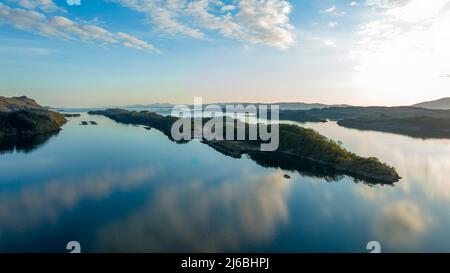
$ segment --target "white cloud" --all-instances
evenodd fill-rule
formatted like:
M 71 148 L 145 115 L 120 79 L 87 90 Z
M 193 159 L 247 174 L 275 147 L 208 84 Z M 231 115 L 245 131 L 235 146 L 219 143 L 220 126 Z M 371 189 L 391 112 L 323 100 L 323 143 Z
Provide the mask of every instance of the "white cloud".
M 336 6 L 333 6 L 331 7 L 320 11 L 320 13 L 334 13 L 336 10 Z
M 226 12 L 232 11 L 236 9 L 236 7 L 232 5 L 226 5 L 221 7 L 221 12 L 225 13 Z
M 289 22 L 289 15 L 292 11 L 292 7 L 288 1 L 278 0 L 267 0 L 263 1 L 247 0 L 235 0 L 232 5 L 225 5 L 222 1 L 204 0 L 175 0 L 171 1 L 149 0 L 110 0 L 137 11 L 146 14 L 155 26 L 156 30 L 174 35 L 181 34 L 196 38 L 204 38 L 206 30 L 218 32 L 222 36 L 252 43 L 258 43 L 284 49 L 290 47 L 294 42 L 293 26 Z M 233 14 L 228 11 L 234 11 Z
M 327 38 L 323 38 L 315 36 L 307 38 L 312 41 L 319 42 L 320 45 L 328 47 L 336 47 L 336 43 L 332 40 Z
M 324 14 L 329 14 L 335 16 L 342 16 L 346 15 L 346 12 L 344 11 L 338 11 L 336 7 L 337 6 L 333 6 L 326 9 L 322 10 L 320 10 L 319 13 Z
M 11 2 L 15 2 L 21 6 L 22 7 L 28 9 L 39 9 L 43 11 L 47 12 L 64 11 L 56 5 L 53 1 L 54 0 L 11 0 Z
M 358 6 L 359 4 L 360 3 L 354 1 L 350 3 L 350 6 L 355 7 L 353 6 Z
M 289 17 L 288 17 L 292 10 L 292 6 L 286 1 L 281 1 L 271 0 L 263 1 L 241 0 L 239 4 L 240 11 L 236 16 L 239 24 L 245 28 L 245 39 L 255 43 L 261 42 L 273 46 L 281 48 L 287 48 L 295 42 L 292 32 L 294 28 L 289 22 Z
M 329 28 L 334 28 L 338 26 L 338 23 L 333 21 L 334 22 L 329 22 L 328 25 Z
M 95 42 L 103 45 L 114 44 L 131 47 L 149 52 L 154 52 L 158 51 L 152 45 L 133 36 L 123 33 L 114 33 L 100 27 L 93 25 L 87 25 L 79 24 L 63 16 L 48 16 L 43 13 L 36 11 L 17 8 L 12 8 L 4 4 L 0 3 L 0 24 L 8 24 L 14 26 L 15 28 L 27 31 L 51 38 L 55 38 L 71 40 L 79 40 L 85 42 Z
M 330 40 L 324 40 L 323 43 L 325 46 L 334 47 L 336 46 L 334 41 Z

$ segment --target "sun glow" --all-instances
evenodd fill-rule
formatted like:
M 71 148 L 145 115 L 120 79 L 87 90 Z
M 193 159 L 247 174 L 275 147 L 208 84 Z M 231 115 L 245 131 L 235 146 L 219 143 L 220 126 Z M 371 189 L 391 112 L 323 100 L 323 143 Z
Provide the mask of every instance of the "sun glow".
M 388 9 L 381 19 L 365 24 L 360 33 L 362 37 L 357 50 L 351 53 L 358 65 L 355 68 L 353 83 L 360 89 L 369 91 L 375 97 L 382 99 L 394 98 L 405 99 L 405 92 L 410 97 L 412 101 L 425 96 L 428 91 L 432 90 L 437 94 L 448 95 L 450 88 L 450 80 L 441 76 L 450 73 L 450 33 L 447 28 L 450 24 L 450 9 L 446 6 L 450 1 L 437 1 L 432 4 L 428 1 L 410 1 L 407 5 Z

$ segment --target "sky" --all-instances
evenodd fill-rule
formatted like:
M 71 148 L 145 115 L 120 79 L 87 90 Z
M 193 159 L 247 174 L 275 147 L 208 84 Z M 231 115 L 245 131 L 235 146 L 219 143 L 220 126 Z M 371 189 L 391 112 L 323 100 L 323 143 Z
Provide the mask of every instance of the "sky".
M 333 104 L 342 103 L 356 105 L 406 105 L 450 96 L 450 0 L 236 0 L 0 0 L 0 96 L 30 96 L 43 105 L 59 107 L 92 107 L 166 102 L 192 104 L 195 96 L 202 96 L 204 102 L 319 102 Z

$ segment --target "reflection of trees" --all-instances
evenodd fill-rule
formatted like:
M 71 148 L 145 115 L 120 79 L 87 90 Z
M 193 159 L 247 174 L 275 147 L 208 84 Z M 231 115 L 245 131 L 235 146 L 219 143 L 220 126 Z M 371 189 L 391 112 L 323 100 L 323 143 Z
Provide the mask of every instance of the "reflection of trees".
M 256 162 L 257 164 L 266 168 L 278 168 L 282 170 L 292 171 L 296 171 L 304 176 L 320 178 L 330 182 L 339 181 L 346 175 L 330 165 L 320 164 L 311 160 L 298 158 L 293 159 L 289 156 L 275 153 L 265 153 L 253 152 L 248 154 L 249 158 Z M 367 185 L 383 184 L 382 182 L 366 178 L 360 178 L 353 174 L 353 180 L 357 183 L 361 182 Z
M 4 154 L 5 153 L 13 153 L 14 151 L 19 152 L 26 153 L 30 153 L 42 146 L 51 138 L 59 134 L 59 131 L 50 133 L 30 135 L 20 135 L 16 136 L 0 137 L 0 153 Z
M 337 171 L 330 167 L 322 164 L 317 164 L 312 161 L 308 160 L 304 160 L 296 158 L 295 160 L 290 159 L 289 156 L 281 155 L 277 154 L 263 153 L 249 153 L 249 157 L 259 165 L 268 168 L 279 168 L 283 170 L 292 171 L 296 171 L 305 176 L 321 178 L 329 182 L 337 181 L 343 178 L 342 174 L 337 173 Z

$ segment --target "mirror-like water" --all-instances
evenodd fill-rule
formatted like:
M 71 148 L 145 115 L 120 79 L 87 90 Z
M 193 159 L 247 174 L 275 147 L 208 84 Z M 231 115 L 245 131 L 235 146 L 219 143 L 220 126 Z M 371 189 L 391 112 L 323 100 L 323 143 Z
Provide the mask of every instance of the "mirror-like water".
M 59 134 L 44 139 L 7 143 L 0 154 L 0 252 L 19 251 L 65 251 L 67 241 L 79 241 L 86 252 L 154 252 L 207 251 L 332 252 L 366 252 L 366 243 L 375 239 L 381 243 L 383 251 L 404 251 L 423 252 L 450 251 L 450 140 L 425 140 L 390 134 L 341 128 L 333 122 L 300 124 L 314 129 L 335 140 L 341 140 L 346 148 L 363 156 L 376 156 L 396 168 L 403 179 L 393 186 L 371 185 L 355 182 L 345 175 L 336 182 L 314 174 L 293 172 L 262 166 L 249 158 L 235 159 L 226 156 L 197 141 L 186 144 L 176 144 L 158 131 L 120 124 L 101 116 L 83 116 L 79 118 L 72 118 Z M 95 120 L 99 125 L 80 126 L 80 120 Z M 289 174 L 291 179 L 283 178 L 284 174 Z

